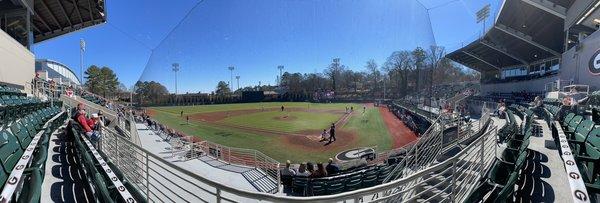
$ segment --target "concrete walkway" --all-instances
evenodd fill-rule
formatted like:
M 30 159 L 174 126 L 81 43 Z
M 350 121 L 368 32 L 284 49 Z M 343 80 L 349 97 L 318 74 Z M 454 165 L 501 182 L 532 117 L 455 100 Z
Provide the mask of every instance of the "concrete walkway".
M 49 145 L 48 158 L 46 161 L 44 180 L 42 187 L 41 202 L 93 202 L 93 196 L 86 186 L 87 183 L 85 175 L 80 170 L 81 163 L 78 163 L 76 157 L 74 143 L 69 141 L 65 137 L 64 126 L 51 135 Z
M 529 150 L 529 159 L 525 166 L 525 174 L 521 176 L 521 180 L 517 202 L 565 202 L 563 203 L 574 202 L 569 194 L 570 188 L 565 168 L 557 148 L 553 140 L 551 130 L 547 123 L 543 120 L 539 119 L 534 121 L 534 125 L 540 125 L 542 133 L 533 134 L 530 139 Z M 565 191 L 567 194 L 563 195 Z
M 176 154 L 174 157 L 171 149 L 171 145 L 158 135 L 144 125 L 145 124 L 136 124 L 140 140 L 143 148 L 156 155 L 182 168 L 201 176 L 224 185 L 244 190 L 253 191 L 262 191 L 262 188 L 250 181 L 248 177 L 244 174 L 252 174 L 257 172 L 255 168 L 232 165 L 216 160 L 206 156 L 202 156 L 198 159 L 194 159 L 183 161 Z

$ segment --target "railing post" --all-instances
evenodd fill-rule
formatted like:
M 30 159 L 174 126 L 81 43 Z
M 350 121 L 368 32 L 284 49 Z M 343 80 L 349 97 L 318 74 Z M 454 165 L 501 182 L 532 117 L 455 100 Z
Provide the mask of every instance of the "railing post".
M 114 137 L 115 147 L 116 158 L 115 158 L 116 160 L 115 161 L 117 166 L 120 166 L 120 157 L 119 159 L 120 155 L 119 154 L 118 139 L 115 135 Z
M 455 202 L 456 194 L 455 196 L 456 190 L 456 168 L 457 160 L 454 160 L 452 163 L 452 174 L 451 185 L 451 189 L 450 198 L 451 202 Z
M 485 140 L 488 135 L 484 131 L 481 141 L 480 157 L 481 167 L 481 172 L 480 177 L 486 176 L 485 175 L 485 165 L 484 161 L 485 151 Z
M 149 158 L 148 153 L 145 153 L 146 171 L 146 198 L 147 202 L 151 202 L 149 201 L 150 199 L 149 193 L 150 188 L 149 181 Z
M 221 190 L 218 188 L 216 188 L 216 202 L 219 203 L 221 202 Z
M 280 164 L 278 163 L 276 164 L 277 178 L 277 188 L 276 192 L 278 193 L 281 186 L 281 180 L 280 176 L 281 176 L 279 168 L 280 168 Z

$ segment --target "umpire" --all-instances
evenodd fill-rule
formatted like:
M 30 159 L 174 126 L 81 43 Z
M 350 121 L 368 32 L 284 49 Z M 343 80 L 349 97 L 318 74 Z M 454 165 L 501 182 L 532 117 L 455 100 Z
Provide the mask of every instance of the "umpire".
M 329 133 L 330 135 L 329 142 L 331 142 L 336 141 L 335 132 L 335 124 L 333 123 L 332 122 Z

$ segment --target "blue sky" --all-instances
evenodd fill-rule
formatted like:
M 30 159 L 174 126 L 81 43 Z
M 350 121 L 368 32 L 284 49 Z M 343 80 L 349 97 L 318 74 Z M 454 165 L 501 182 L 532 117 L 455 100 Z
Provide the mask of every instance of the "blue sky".
M 474 22 L 474 13 L 488 2 L 496 9 L 499 4 L 497 0 L 387 0 L 324 0 L 320 1 L 278 0 L 205 0 L 199 4 L 196 0 L 163 1 L 149 0 L 130 0 L 124 1 L 108 0 L 107 5 L 108 23 L 73 33 L 37 44 L 34 48 L 35 58 L 47 58 L 62 62 L 79 74 L 79 39 L 86 39 L 87 49 L 84 58 L 85 67 L 93 64 L 113 68 L 121 81 L 129 87 L 139 79 L 161 81 L 170 91 L 174 91 L 174 75 L 170 70 L 170 65 L 175 62 L 181 64 L 179 75 L 179 92 L 211 92 L 219 80 L 230 81 L 228 66 L 237 67 L 233 75 L 241 75 L 240 86 L 255 85 L 260 81 L 264 84 L 276 84 L 277 65 L 284 65 L 287 72 L 321 72 L 330 62 L 332 58 L 339 57 L 343 64 L 354 70 L 363 70 L 367 59 L 375 59 L 380 65 L 392 51 L 413 48 L 417 46 L 428 47 L 434 43 L 452 49 L 472 40 L 481 32 L 482 27 Z

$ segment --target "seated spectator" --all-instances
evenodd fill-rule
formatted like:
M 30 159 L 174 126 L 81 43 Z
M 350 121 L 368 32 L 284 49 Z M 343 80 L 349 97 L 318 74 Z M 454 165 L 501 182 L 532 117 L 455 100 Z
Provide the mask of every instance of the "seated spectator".
M 307 170 L 307 164 L 305 163 L 301 163 L 299 167 L 298 172 L 297 171 L 296 176 L 304 177 L 308 177 L 312 174 L 308 171 Z
M 309 176 L 312 178 L 318 178 L 325 177 L 327 176 L 327 172 L 325 168 L 323 163 L 318 163 L 317 166 L 317 170 Z
M 102 120 L 100 120 L 100 118 L 98 114 L 92 114 L 92 119 L 91 119 L 88 121 L 92 124 L 90 126 L 92 127 L 93 131 L 91 135 L 88 135 L 89 138 L 92 143 L 97 148 L 99 148 L 98 144 L 101 138 L 101 137 L 103 130 L 104 124 Z
M 296 175 L 296 171 L 292 168 L 290 167 L 291 163 L 290 160 L 287 160 L 286 163 L 285 168 L 284 168 L 280 170 L 280 174 L 283 176 L 292 176 Z
M 330 158 L 327 166 L 326 167 L 326 173 L 329 174 L 333 174 L 338 173 L 340 169 L 338 165 L 334 163 L 332 158 Z
M 307 168 L 308 172 L 312 173 L 310 174 L 314 173 L 315 169 L 315 167 L 313 163 L 309 162 L 307 164 Z

